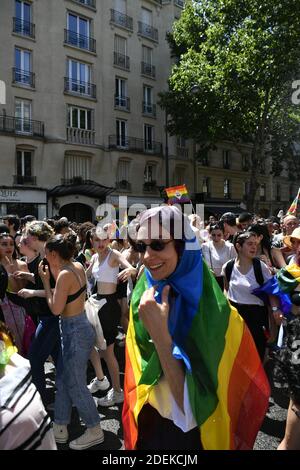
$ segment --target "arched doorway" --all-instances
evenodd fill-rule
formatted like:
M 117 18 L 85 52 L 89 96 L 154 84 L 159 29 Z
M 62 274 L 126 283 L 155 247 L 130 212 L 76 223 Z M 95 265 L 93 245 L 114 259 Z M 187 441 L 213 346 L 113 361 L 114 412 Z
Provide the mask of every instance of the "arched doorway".
M 62 206 L 59 212 L 60 217 L 67 217 L 68 220 L 72 222 L 81 223 L 88 221 L 93 221 L 93 212 L 91 207 L 85 204 L 77 203 L 71 203 L 73 204 L 69 204 Z

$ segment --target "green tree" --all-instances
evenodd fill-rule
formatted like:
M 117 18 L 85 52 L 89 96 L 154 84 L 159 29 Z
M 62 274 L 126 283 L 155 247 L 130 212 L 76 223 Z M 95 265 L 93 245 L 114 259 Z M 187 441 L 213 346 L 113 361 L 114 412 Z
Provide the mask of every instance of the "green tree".
M 169 78 L 169 91 L 161 94 L 161 106 L 168 109 L 168 129 L 171 134 L 195 139 L 200 145 L 203 153 L 221 140 L 230 140 L 240 151 L 243 143 L 251 143 L 250 191 L 246 202 L 249 210 L 254 210 L 254 200 L 259 183 L 258 179 L 259 171 L 267 157 L 272 155 L 274 173 L 279 173 L 283 161 L 293 160 L 292 142 L 298 138 L 300 118 L 298 109 L 292 102 L 292 82 L 300 77 L 300 0 L 195 0 L 189 2 L 168 38 L 173 56 L 177 59 Z M 197 93 L 191 93 L 194 85 L 197 85 Z

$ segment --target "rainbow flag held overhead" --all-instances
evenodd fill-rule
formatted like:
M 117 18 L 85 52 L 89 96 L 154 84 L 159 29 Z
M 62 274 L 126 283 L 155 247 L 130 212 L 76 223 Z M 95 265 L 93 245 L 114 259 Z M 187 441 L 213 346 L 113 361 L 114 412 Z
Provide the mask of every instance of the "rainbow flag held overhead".
M 297 213 L 298 203 L 300 195 L 300 189 L 299 187 L 298 192 L 296 197 L 287 211 L 286 215 L 295 215 L 296 217 Z
M 162 368 L 153 343 L 139 318 L 138 308 L 141 297 L 145 290 L 155 285 L 157 294 L 156 301 L 160 304 L 162 290 L 166 284 L 170 285 L 175 296 L 169 315 L 169 330 L 174 343 L 173 356 L 184 361 L 189 399 L 193 415 L 200 430 L 202 447 L 206 450 L 246 450 L 252 448 L 268 407 L 270 387 L 252 337 L 245 323 L 236 310 L 228 302 L 202 258 L 200 248 L 185 250 L 176 269 L 167 280 L 155 281 L 146 268 L 134 289 L 130 309 L 130 319 L 126 342 L 126 361 L 124 391 L 123 425 L 126 450 L 135 449 L 138 438 L 138 417 L 144 405 L 148 403 L 155 408 L 155 395 L 156 387 L 162 375 Z M 160 387 L 160 396 L 164 395 Z M 163 406 L 160 400 L 159 407 Z
M 186 186 L 183 184 L 184 185 L 175 186 L 167 188 L 165 188 L 165 191 L 168 197 L 168 203 L 171 204 L 183 203 L 190 202 L 190 200 Z

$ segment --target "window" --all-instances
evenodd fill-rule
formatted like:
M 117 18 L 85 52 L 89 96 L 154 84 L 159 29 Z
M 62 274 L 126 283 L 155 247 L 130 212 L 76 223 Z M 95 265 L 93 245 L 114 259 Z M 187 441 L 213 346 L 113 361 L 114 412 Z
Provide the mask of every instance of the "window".
M 147 9 L 142 7 L 141 10 L 141 20 L 144 24 L 152 26 L 153 22 L 152 13 L 153 12 Z
M 127 121 L 119 119 L 117 119 L 116 122 L 116 130 L 117 142 L 117 146 L 123 148 L 127 148 L 128 144 L 127 133 Z
M 250 191 L 250 182 L 248 181 L 244 181 L 243 184 L 243 196 L 245 199 L 248 195 Z
M 143 89 L 143 113 L 148 114 L 154 114 L 153 97 L 153 91 L 152 87 L 146 86 L 144 86 Z
M 207 196 L 209 196 L 210 192 L 210 178 L 208 177 L 203 177 L 202 184 L 202 192 Z
M 224 198 L 230 198 L 230 183 L 229 179 L 225 179 L 224 182 Z
M 70 13 L 68 13 L 67 22 L 68 35 L 67 38 L 67 43 L 75 46 L 81 48 L 89 50 L 95 50 L 90 43 L 90 37 L 91 21 Z
M 144 182 L 147 183 L 155 183 L 156 177 L 156 165 L 152 164 L 146 164 L 144 172 Z
M 15 0 L 15 11 L 14 28 L 14 32 L 21 34 L 25 36 L 34 37 L 34 33 L 33 26 L 31 22 L 31 4 L 27 2 L 23 1 Z
M 117 177 L 117 181 L 120 182 L 129 182 L 129 178 L 130 162 L 126 160 L 119 160 L 118 164 Z
M 81 62 L 75 60 L 69 59 L 67 62 L 67 74 L 68 80 L 67 87 L 67 91 L 83 94 L 90 95 L 92 94 L 91 85 L 91 66 Z
M 266 184 L 264 183 L 260 185 L 260 201 L 265 201 L 266 199 Z
M 67 181 L 71 181 L 75 178 L 80 178 L 83 180 L 90 180 L 90 169 L 91 161 L 90 157 L 73 155 L 66 155 L 64 162 L 64 177 Z
M 185 138 L 181 136 L 177 136 L 177 141 L 176 139 L 177 145 L 177 147 L 184 148 L 186 147 L 186 140 Z
M 185 174 L 186 170 L 185 168 L 180 166 L 176 166 L 175 168 L 174 175 L 174 185 L 181 185 L 185 183 Z
M 152 65 L 153 59 L 153 52 L 152 48 L 146 46 L 142 46 L 142 61 L 147 64 L 150 65 Z
M 116 77 L 115 82 L 115 106 L 119 108 L 127 109 L 128 111 L 129 107 L 129 101 L 127 97 L 127 80 L 122 78 Z
M 73 106 L 69 106 L 68 109 L 68 127 L 88 130 L 92 130 L 92 110 L 88 109 L 75 107 Z
M 154 150 L 154 127 L 150 125 L 146 124 L 144 124 L 144 149 L 146 152 L 150 152 Z
M 125 15 L 127 12 L 127 0 L 114 0 L 114 8 L 116 11 Z
M 281 201 L 281 188 L 280 184 L 277 183 L 276 186 L 276 201 L 279 202 Z
M 129 58 L 127 55 L 127 42 L 126 38 L 124 38 L 118 35 L 115 35 L 114 42 L 114 64 L 127 70 L 129 70 L 130 67 Z
M 16 163 L 17 169 L 17 176 L 26 177 L 31 177 L 32 175 L 32 151 L 17 150 L 17 159 Z
M 23 133 L 27 133 L 31 134 L 32 133 L 31 110 L 31 101 L 16 99 L 15 104 L 15 124 L 16 132 Z
M 223 150 L 223 168 L 225 169 L 229 169 L 230 167 L 230 151 L 228 150 Z
M 242 154 L 242 170 L 245 171 L 249 171 L 250 163 L 249 164 L 250 160 L 250 159 L 248 154 Z
M 34 85 L 32 77 L 31 68 L 31 53 L 30 51 L 18 48 L 15 48 L 15 58 L 14 81 L 20 83 L 27 85 L 32 86 Z

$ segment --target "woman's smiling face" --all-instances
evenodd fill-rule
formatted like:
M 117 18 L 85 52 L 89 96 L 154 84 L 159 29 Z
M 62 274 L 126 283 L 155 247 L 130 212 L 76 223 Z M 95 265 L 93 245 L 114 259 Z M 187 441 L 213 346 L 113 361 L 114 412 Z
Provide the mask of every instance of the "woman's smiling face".
M 176 269 L 178 261 L 178 255 L 175 246 L 175 242 L 167 231 L 159 225 L 157 219 L 148 219 L 139 228 L 137 236 L 137 242 L 143 242 L 148 245 L 154 240 L 158 239 L 165 243 L 163 249 L 160 251 L 153 250 L 150 246 L 147 246 L 145 252 L 142 256 L 142 261 L 147 269 L 149 270 L 153 278 L 158 281 L 168 278 Z

